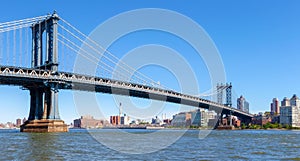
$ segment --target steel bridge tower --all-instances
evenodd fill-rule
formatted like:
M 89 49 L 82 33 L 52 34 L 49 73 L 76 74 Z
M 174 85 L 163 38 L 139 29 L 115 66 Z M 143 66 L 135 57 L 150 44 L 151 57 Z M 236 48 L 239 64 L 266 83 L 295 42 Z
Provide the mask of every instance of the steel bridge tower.
M 24 87 L 30 91 L 30 110 L 28 120 L 21 127 L 21 132 L 64 132 L 68 131 L 67 125 L 60 119 L 58 107 L 58 87 L 60 84 L 59 82 L 51 81 L 46 81 L 44 82 L 31 84 Z M 35 69 L 41 69 L 50 71 L 54 76 L 58 70 L 58 50 L 57 29 L 59 18 L 55 11 L 53 14 L 49 16 L 44 20 L 36 23 L 31 26 L 32 32 L 32 58 L 31 67 Z M 45 35 L 45 38 L 42 37 Z
M 217 101 L 219 104 L 223 104 L 223 92 L 225 89 L 226 93 L 226 103 L 224 105 L 231 107 L 232 105 L 232 85 L 231 83 L 227 84 L 229 83 L 224 84 L 220 83 L 222 84 L 217 84 Z

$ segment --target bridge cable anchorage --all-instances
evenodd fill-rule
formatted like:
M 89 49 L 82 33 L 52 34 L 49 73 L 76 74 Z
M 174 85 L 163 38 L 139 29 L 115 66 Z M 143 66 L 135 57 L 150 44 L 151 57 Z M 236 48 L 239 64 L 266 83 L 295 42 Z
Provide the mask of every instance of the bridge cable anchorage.
M 152 83 L 158 85 L 158 86 L 163 88 L 168 89 L 167 87 L 160 85 L 162 84 L 157 83 L 152 79 L 150 78 L 138 71 L 135 71 L 135 69 L 125 63 L 118 58 L 109 51 L 107 50 L 103 47 L 93 40 L 91 39 L 76 28 L 65 20 L 61 18 L 62 22 L 63 22 L 69 26 L 78 33 L 84 37 L 85 37 L 86 40 L 88 40 L 98 47 L 106 53 L 113 57 L 115 59 L 122 64 L 133 70 L 138 74 L 139 74 L 144 77 L 148 80 L 151 80 L 149 81 L 151 86 L 152 86 Z M 115 63 L 117 64 L 116 61 Z M 148 82 L 147 80 L 146 82 Z
M 87 45 L 96 52 L 100 55 L 101 53 L 97 50 L 78 37 L 72 33 L 68 30 L 67 32 L 71 34 L 72 36 L 76 38 L 81 42 Z M 73 45 L 76 46 L 75 43 L 68 39 L 62 35 L 58 33 L 60 37 L 61 37 L 66 40 Z M 99 60 L 100 59 L 92 54 L 88 54 L 91 56 L 95 59 L 99 61 Z M 134 77 L 139 77 L 137 78 L 143 81 L 141 82 L 147 82 L 147 81 L 140 77 L 136 76 Z M 106 56 L 104 54 L 104 58 L 105 56 L 110 62 L 115 63 L 115 62 Z M 128 70 L 124 68 L 124 70 L 130 73 L 130 71 L 128 71 Z M 78 46 L 76 47 L 80 49 L 80 47 Z M 63 26 L 60 27 L 64 28 L 66 30 Z M 87 51 L 86 53 L 88 53 Z

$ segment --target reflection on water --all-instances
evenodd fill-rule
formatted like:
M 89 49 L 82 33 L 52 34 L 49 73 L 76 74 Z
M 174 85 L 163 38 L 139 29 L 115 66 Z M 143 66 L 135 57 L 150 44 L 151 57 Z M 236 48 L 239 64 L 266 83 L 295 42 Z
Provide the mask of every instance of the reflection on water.
M 29 133 L 21 133 L 16 130 L 0 130 L 1 150 L 0 160 L 154 160 L 215 160 L 219 159 L 232 160 L 245 160 L 249 159 L 254 160 L 276 160 L 281 159 L 300 160 L 300 131 L 268 131 L 260 130 L 254 131 L 250 130 L 240 131 L 214 131 L 204 139 L 199 139 L 199 131 L 195 130 L 190 130 L 175 143 L 164 149 L 153 153 L 136 155 L 123 153 L 109 149 L 109 148 L 99 143 L 84 130 L 72 130 L 68 133 L 47 133 L 43 134 Z M 149 150 L 147 146 L 152 141 L 150 137 L 144 142 L 144 146 L 136 147 L 124 146 L 114 130 L 106 130 L 96 130 L 93 132 L 95 135 L 105 133 L 116 138 L 113 142 L 123 148 L 139 148 Z M 172 133 L 178 132 L 178 130 L 164 130 L 157 135 L 166 136 L 171 136 Z M 145 130 L 132 130 L 131 133 L 146 134 L 153 131 Z

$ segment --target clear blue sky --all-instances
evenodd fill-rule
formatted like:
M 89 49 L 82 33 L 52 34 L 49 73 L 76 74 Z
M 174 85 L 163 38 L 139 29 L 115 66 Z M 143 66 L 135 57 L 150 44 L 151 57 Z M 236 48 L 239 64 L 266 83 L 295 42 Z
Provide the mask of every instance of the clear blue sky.
M 254 113 L 269 110 L 270 103 L 273 97 L 277 97 L 281 100 L 284 96 L 291 97 L 293 93 L 300 95 L 300 72 L 299 68 L 300 56 L 300 2 L 296 0 L 282 1 L 277 0 L 217 1 L 195 1 L 186 2 L 174 0 L 156 1 L 157 0 L 145 1 L 136 0 L 126 1 L 117 1 L 113 0 L 107 1 L 71 1 L 67 0 L 63 1 L 54 0 L 49 3 L 46 1 L 15 1 L 1 1 L 0 12 L 0 22 L 4 22 L 9 21 L 42 15 L 56 10 L 59 15 L 82 31 L 84 33 L 89 34 L 93 29 L 106 20 L 118 14 L 123 12 L 141 8 L 160 8 L 173 10 L 189 17 L 195 21 L 204 28 L 216 45 L 219 51 L 224 63 L 226 73 L 227 81 L 233 83 L 234 89 L 236 96 L 243 94 L 250 103 L 250 112 Z M 189 62 L 198 75 L 198 79 L 201 93 L 208 88 L 209 81 L 207 77 L 207 72 L 201 59 L 197 58 L 198 62 L 193 61 L 195 57 L 191 57 L 187 54 L 194 51 L 187 46 L 183 44 L 182 47 L 176 47 L 166 41 L 160 42 L 161 39 L 156 39 L 151 35 L 154 34 L 148 31 L 141 33 L 136 33 L 123 38 L 110 48 L 119 58 L 131 49 L 143 44 L 158 43 L 174 48 L 182 54 Z M 0 86 L 0 107 L 2 111 L 0 114 L 0 122 L 13 121 L 18 117 L 27 117 L 29 108 L 29 93 L 16 87 Z M 60 109 L 61 117 L 69 123 L 74 118 L 79 117 L 74 106 L 72 92 L 64 91 L 60 91 Z M 173 76 L 163 69 L 155 67 L 141 70 L 155 79 L 159 79 L 164 74 L 166 78 L 160 81 L 169 84 L 171 88 L 178 88 L 176 82 L 169 82 L 169 80 L 173 80 Z M 115 110 L 106 110 L 107 114 L 117 113 L 116 106 L 109 95 L 98 94 L 98 99 L 107 106 Z M 161 33 L 154 33 L 163 40 L 170 39 L 175 42 L 180 42 L 175 37 Z M 165 111 L 170 113 L 175 112 L 167 109 L 178 105 L 171 104 L 167 104 Z M 147 101 L 135 100 L 136 103 L 147 104 Z M 143 37 L 149 35 L 149 40 Z

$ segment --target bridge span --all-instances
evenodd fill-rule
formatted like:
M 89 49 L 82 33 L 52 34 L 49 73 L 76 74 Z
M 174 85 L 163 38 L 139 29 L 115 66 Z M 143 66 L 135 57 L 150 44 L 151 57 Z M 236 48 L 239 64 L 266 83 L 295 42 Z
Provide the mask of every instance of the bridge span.
M 52 82 L 57 84 L 57 89 L 77 90 L 84 91 L 105 93 L 129 96 L 163 101 L 180 104 L 192 106 L 211 110 L 220 111 L 224 114 L 233 114 L 238 117 L 246 119 L 249 119 L 253 117 L 253 115 L 244 111 L 239 110 L 228 106 L 197 97 L 169 90 L 162 89 L 128 82 L 124 82 L 105 78 L 96 77 L 85 75 L 72 73 L 60 72 L 53 73 L 52 71 L 48 70 L 43 70 L 27 68 L 10 67 L 0 66 L 0 84 L 7 85 L 12 85 L 21 86 L 28 89 L 33 86 L 38 87 L 50 87 Z
M 30 108 L 28 120 L 21 127 L 21 131 L 28 132 L 64 132 L 68 131 L 66 124 L 60 119 L 58 105 L 58 94 L 59 90 L 78 90 L 83 91 L 107 93 L 163 101 L 192 106 L 205 109 L 213 110 L 221 116 L 224 114 L 237 116 L 245 122 L 249 122 L 253 115 L 249 113 L 219 103 L 182 93 L 160 87 L 156 87 L 151 84 L 154 80 L 150 79 L 150 85 L 132 81 L 128 82 L 120 80 L 115 80 L 102 76 L 92 76 L 63 71 L 59 69 L 58 59 L 59 55 L 63 56 L 64 52 L 58 52 L 58 44 L 63 45 L 89 61 L 89 63 L 102 64 L 101 69 L 112 73 L 114 68 L 103 61 L 99 63 L 101 57 L 106 58 L 106 62 L 110 62 L 115 66 L 121 61 L 94 41 L 89 38 L 69 23 L 62 19 L 54 12 L 52 15 L 43 16 L 14 21 L 10 22 L 0 23 L 0 33 L 6 33 L 6 39 L 1 40 L 0 42 L 6 41 L 8 42 L 0 47 L 6 47 L 6 54 L 5 59 L 7 63 L 12 59 L 13 64 L 0 62 L 0 85 L 9 85 L 20 86 L 30 91 Z M 21 47 L 17 50 L 16 39 L 16 30 L 31 27 L 31 41 L 32 47 L 31 52 L 31 60 L 27 61 L 32 63 L 19 66 L 15 65 L 17 57 L 22 64 L 22 45 L 22 40 L 19 41 Z M 88 51 L 79 49 L 82 43 L 88 46 L 94 53 Z M 134 76 L 143 82 L 149 80 L 145 75 Z M 65 36 L 59 32 L 59 28 L 68 34 L 72 39 Z M 130 73 L 131 67 L 125 64 L 124 71 Z M 104 53 L 103 55 L 97 50 L 102 50 L 113 58 L 108 58 Z M 65 27 L 57 22 L 61 20 L 69 27 Z M 13 44 L 10 44 L 9 37 L 13 34 Z M 71 32 L 70 28 L 79 34 L 78 36 Z M 18 31 L 21 39 L 24 32 Z M 92 46 L 83 40 L 87 40 L 95 46 Z M 72 40 L 78 42 L 81 44 L 76 44 Z M 20 51 L 18 57 L 16 51 Z M 125 73 L 117 73 L 124 76 Z M 26 55 L 23 57 L 28 58 L 30 56 Z M 10 30 L 14 33 L 9 34 Z M 15 57 L 10 58 L 11 54 Z

